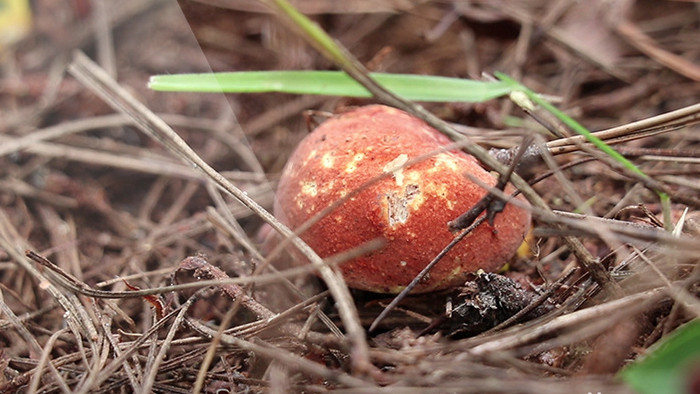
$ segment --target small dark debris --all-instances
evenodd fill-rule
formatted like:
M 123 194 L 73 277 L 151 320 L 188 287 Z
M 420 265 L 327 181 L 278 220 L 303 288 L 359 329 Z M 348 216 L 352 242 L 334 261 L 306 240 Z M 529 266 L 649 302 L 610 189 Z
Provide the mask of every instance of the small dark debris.
M 535 292 L 523 289 L 521 285 L 506 276 L 493 273 L 479 273 L 473 281 L 467 281 L 461 291 L 453 302 L 453 307 L 449 316 L 443 316 L 430 325 L 430 328 L 439 328 L 451 337 L 462 337 L 475 335 L 494 327 L 508 319 L 533 302 L 537 296 Z M 528 320 L 542 315 L 553 308 L 552 303 L 543 303 L 522 318 Z

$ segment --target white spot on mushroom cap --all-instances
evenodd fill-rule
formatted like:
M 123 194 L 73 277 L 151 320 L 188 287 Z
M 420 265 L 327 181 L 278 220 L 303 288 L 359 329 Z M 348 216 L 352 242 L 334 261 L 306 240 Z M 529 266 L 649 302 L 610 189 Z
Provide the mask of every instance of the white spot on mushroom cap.
M 333 168 L 335 159 L 332 152 L 327 152 L 322 156 L 321 163 L 324 168 L 329 168 L 327 169 Z
M 332 180 L 328 182 L 327 182 L 320 187 L 319 190 L 320 193 L 324 193 L 325 194 L 334 191 L 335 183 L 335 182 L 336 181 Z
M 387 163 L 382 170 L 385 172 L 392 172 L 396 182 L 397 186 L 402 186 L 404 178 L 402 166 L 408 161 L 408 155 L 402 153 L 392 160 Z
M 364 153 L 356 153 L 348 164 L 346 165 L 345 172 L 350 173 L 354 172 L 357 168 L 358 167 L 358 163 L 365 157 Z
M 441 184 L 435 188 L 435 194 L 445 200 L 445 202 L 447 205 L 448 209 L 453 210 L 455 205 L 455 201 L 448 198 L 449 194 L 448 193 L 448 188 L 446 184 Z
M 318 187 L 316 182 L 314 181 L 303 181 L 301 187 L 301 192 L 306 195 L 313 197 L 315 197 L 318 193 Z
M 307 166 L 309 163 L 311 161 L 316 157 L 317 151 L 318 150 L 314 149 L 308 154 L 299 167 L 299 168 L 303 168 Z
M 387 201 L 387 214 L 389 225 L 392 228 L 399 224 L 406 223 L 410 215 L 409 208 L 409 204 L 417 197 L 421 194 L 419 187 L 415 184 L 409 184 L 403 191 L 402 197 L 395 192 L 391 192 L 386 195 Z
M 459 169 L 456 161 L 450 154 L 446 153 L 441 153 L 435 156 L 434 170 L 440 167 L 446 167 L 453 171 L 458 171 Z

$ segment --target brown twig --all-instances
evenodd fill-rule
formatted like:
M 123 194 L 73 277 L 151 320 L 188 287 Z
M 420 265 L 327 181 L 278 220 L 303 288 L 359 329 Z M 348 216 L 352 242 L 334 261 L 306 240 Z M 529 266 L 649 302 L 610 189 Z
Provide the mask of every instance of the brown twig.
M 368 328 L 371 333 L 378 325 L 418 284 L 443 257 L 466 236 L 479 226 L 482 222 L 487 221 L 492 225 L 495 217 L 498 213 L 502 212 L 507 202 L 499 198 L 494 194 L 487 192 L 487 194 L 482 198 L 468 211 L 454 220 L 448 223 L 448 227 L 452 231 L 462 230 L 446 247 L 428 263 L 400 293 L 386 306 Z M 507 172 L 501 175 L 493 189 L 503 191 L 509 180 L 512 173 L 519 163 L 524 153 L 532 141 L 532 137 L 525 137 L 522 142 L 511 163 Z M 478 219 L 477 218 L 486 210 L 486 215 Z
M 284 0 L 267 0 L 266 3 L 276 10 L 283 21 L 297 31 L 307 42 L 318 50 L 325 56 L 334 62 L 377 98 L 382 103 L 393 106 L 413 114 L 427 122 L 431 126 L 458 141 L 469 140 L 459 133 L 446 122 L 426 110 L 421 106 L 401 98 L 388 91 L 371 78 L 361 63 L 339 44 L 335 44 L 333 48 L 326 48 L 314 39 L 313 35 L 306 31 L 301 30 L 292 16 L 291 5 Z M 619 292 L 619 288 L 596 259 L 588 252 L 578 239 L 570 237 L 563 238 L 570 246 L 571 251 L 576 255 L 581 265 L 592 272 L 595 279 L 606 289 L 613 293 Z M 509 173 L 508 167 L 493 157 L 483 148 L 475 144 L 465 144 L 464 149 L 491 169 L 502 175 Z M 514 173 L 511 177 L 511 182 L 528 200 L 535 207 L 545 210 L 549 210 L 548 204 L 518 174 Z
M 382 311 L 375 319 L 369 327 L 369 331 L 372 332 L 378 325 L 413 289 L 428 272 L 460 241 L 483 222 L 486 220 L 486 216 L 482 216 L 477 219 L 469 226 L 461 231 L 443 250 L 430 261 L 398 295 L 394 297 L 390 304 L 385 307 Z
M 292 239 L 292 244 L 301 252 L 308 257 L 314 268 L 318 270 L 335 299 L 350 340 L 354 344 L 357 366 L 361 370 L 372 369 L 368 360 L 368 347 L 363 329 L 359 323 L 358 314 L 347 286 L 339 275 L 326 265 L 320 257 L 302 240 L 271 214 L 248 196 L 245 192 L 234 185 L 203 160 L 163 121 L 137 101 L 84 55 L 77 53 L 70 69 L 73 75 L 104 98 L 114 108 L 131 116 L 141 130 L 162 143 L 181 158 L 202 171 L 210 179 L 256 214 L 286 238 Z

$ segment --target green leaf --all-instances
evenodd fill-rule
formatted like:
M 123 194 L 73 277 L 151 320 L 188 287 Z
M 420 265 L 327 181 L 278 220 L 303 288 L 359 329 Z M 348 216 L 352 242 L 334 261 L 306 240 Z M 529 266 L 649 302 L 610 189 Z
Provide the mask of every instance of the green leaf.
M 683 394 L 688 392 L 690 382 L 700 373 L 700 320 L 696 319 L 679 328 L 672 334 L 650 349 L 650 353 L 640 360 L 628 366 L 619 373 L 621 379 L 641 394 Z
M 202 74 L 159 75 L 150 77 L 149 86 L 153 90 L 229 93 L 254 93 L 273 92 L 335 96 L 364 97 L 371 97 L 370 93 L 362 86 L 342 71 L 250 71 Z M 407 100 L 443 102 L 482 102 L 506 95 L 510 92 L 510 86 L 507 82 L 495 81 L 491 82 L 435 76 L 405 74 L 371 73 L 371 77 L 387 89 Z

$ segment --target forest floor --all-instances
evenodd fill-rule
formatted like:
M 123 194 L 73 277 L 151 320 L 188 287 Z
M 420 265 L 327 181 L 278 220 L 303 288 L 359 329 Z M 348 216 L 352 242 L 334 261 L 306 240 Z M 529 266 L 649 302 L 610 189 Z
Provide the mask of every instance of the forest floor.
M 651 184 L 574 147 L 532 168 L 534 178 L 551 172 L 532 187 L 563 220 L 559 226 L 534 215 L 531 239 L 502 273 L 548 309 L 490 330 L 503 319 L 476 324 L 448 311 L 477 304 L 474 285 L 433 294 L 408 296 L 372 333 L 366 329 L 393 297 L 352 290 L 351 299 L 332 300 L 322 281 L 310 274 L 287 276 L 263 266 L 270 249 L 264 243 L 264 219 L 216 188 L 203 173 L 139 130 L 135 118 L 102 99 L 80 75 L 85 54 L 138 101 L 173 128 L 209 164 L 269 212 L 280 172 L 297 143 L 309 132 L 308 110 L 334 112 L 377 100 L 279 94 L 156 93 L 146 86 L 151 75 L 219 71 L 272 70 L 328 70 L 337 69 L 257 1 L 173 0 L 33 0 L 32 26 L 17 43 L 0 43 L 0 376 L 0 392 L 183 392 L 320 392 L 324 391 L 377 392 L 379 386 L 393 391 L 562 393 L 574 387 L 577 392 L 633 392 L 617 377 L 620 370 L 698 314 L 700 210 L 700 136 L 698 127 L 700 95 L 700 5 L 691 1 L 432 1 L 422 0 L 352 1 L 314 0 L 293 2 L 372 71 L 481 79 L 500 70 L 547 98 L 591 131 L 624 126 L 641 137 L 614 145 L 656 183 Z M 529 133 L 546 134 L 544 127 L 505 97 L 481 103 L 420 103 L 485 148 L 513 148 Z M 163 288 L 170 284 L 237 278 L 194 296 L 192 288 Z M 360 332 L 351 331 L 337 304 L 357 309 Z M 670 195 L 666 224 L 656 186 Z M 281 271 L 292 255 L 277 257 Z M 153 294 L 134 296 L 136 290 L 154 289 Z M 565 220 L 587 220 L 588 229 Z

